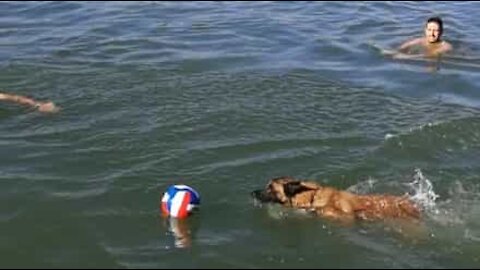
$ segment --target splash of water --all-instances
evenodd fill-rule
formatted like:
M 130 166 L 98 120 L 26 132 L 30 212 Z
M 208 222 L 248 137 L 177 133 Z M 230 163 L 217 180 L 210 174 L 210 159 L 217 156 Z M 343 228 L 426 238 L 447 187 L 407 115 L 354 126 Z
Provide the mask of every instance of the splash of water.
M 420 169 L 417 168 L 413 177 L 413 182 L 408 184 L 412 189 L 414 193 L 413 195 L 410 195 L 410 198 L 425 210 L 432 213 L 437 214 L 439 210 L 436 206 L 435 200 L 440 196 L 434 192 L 432 183 L 424 176 Z
M 367 194 L 373 190 L 374 186 L 378 181 L 374 179 L 369 177 L 366 181 L 360 182 L 348 188 L 347 187 L 347 191 L 358 194 Z

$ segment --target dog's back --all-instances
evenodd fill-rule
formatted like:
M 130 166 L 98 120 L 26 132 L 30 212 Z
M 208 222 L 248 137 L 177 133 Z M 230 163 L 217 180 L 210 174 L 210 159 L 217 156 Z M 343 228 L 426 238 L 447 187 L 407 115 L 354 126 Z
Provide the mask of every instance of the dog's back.
M 420 212 L 417 206 L 406 196 L 380 195 L 356 195 L 356 203 L 355 216 L 360 219 L 365 220 L 370 220 L 390 218 L 400 218 L 405 219 L 409 218 L 418 219 L 420 218 Z

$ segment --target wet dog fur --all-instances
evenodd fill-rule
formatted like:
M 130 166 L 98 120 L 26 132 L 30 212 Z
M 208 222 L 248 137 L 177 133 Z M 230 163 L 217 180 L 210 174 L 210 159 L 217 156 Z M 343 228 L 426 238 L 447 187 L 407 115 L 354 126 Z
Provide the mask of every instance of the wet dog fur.
M 365 195 L 360 195 L 330 187 L 321 185 L 315 182 L 311 181 L 298 180 L 290 177 L 281 177 L 270 180 L 264 189 L 253 191 L 251 195 L 256 199 L 265 203 L 278 203 L 286 207 L 298 209 L 302 209 L 328 219 L 343 222 L 350 223 L 359 220 L 368 221 L 402 219 L 400 220 L 418 221 L 421 217 L 421 212 L 418 206 L 406 196 L 382 195 L 377 194 Z

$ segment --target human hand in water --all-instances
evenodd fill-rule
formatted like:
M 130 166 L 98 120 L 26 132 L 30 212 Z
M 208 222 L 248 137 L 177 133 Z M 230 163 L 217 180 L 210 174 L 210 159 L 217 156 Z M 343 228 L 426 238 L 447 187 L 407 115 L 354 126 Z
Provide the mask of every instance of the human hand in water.
M 48 101 L 46 102 L 39 102 L 36 104 L 36 108 L 37 108 L 39 112 L 46 113 L 54 113 L 59 111 L 61 109 L 53 103 L 54 102 Z

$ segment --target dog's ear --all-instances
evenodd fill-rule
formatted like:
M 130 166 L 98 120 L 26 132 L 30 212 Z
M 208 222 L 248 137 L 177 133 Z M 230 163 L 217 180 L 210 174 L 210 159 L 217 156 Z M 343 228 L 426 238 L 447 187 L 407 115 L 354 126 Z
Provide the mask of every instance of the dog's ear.
M 283 189 L 284 187 L 284 194 L 289 198 L 294 196 L 295 195 L 304 191 L 310 190 L 312 189 L 303 185 L 302 185 L 301 181 L 296 181 L 292 182 L 289 182 L 284 184 Z

